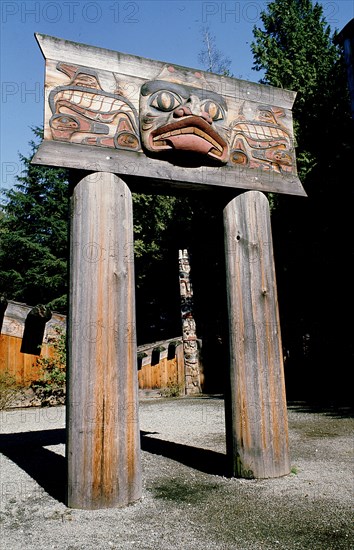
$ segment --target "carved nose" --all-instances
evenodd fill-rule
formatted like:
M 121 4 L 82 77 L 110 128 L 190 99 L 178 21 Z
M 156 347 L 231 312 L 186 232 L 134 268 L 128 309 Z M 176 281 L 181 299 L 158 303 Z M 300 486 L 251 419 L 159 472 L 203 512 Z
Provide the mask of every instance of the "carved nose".
M 192 115 L 192 111 L 191 110 L 188 106 L 184 105 L 182 105 L 175 109 L 173 115 L 174 117 L 178 118 L 190 115 Z
M 204 111 L 200 111 L 200 108 L 198 109 L 192 107 L 192 104 L 191 106 L 185 105 L 184 105 L 177 107 L 174 111 L 173 116 L 176 118 L 180 118 L 186 116 L 194 115 L 199 116 L 205 120 L 210 124 L 212 124 L 212 119 L 208 113 Z

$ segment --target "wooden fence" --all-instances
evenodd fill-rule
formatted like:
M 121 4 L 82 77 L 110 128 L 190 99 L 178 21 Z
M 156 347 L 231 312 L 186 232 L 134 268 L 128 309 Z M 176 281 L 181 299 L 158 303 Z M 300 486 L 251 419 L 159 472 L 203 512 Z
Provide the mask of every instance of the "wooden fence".
M 66 330 L 66 316 L 54 313 L 51 318 L 45 325 L 40 353 L 27 353 L 23 351 L 23 338 L 26 327 L 26 320 L 32 308 L 26 305 L 14 302 L 9 302 L 5 310 L 2 323 L 0 339 L 0 374 L 6 372 L 15 377 L 16 381 L 25 386 L 38 379 L 39 370 L 35 365 L 39 356 L 49 358 L 53 353 L 52 341 L 57 337 L 57 330 Z M 185 376 L 182 343 L 182 338 L 178 337 L 149 344 L 138 346 L 137 361 L 139 389 L 157 389 L 179 387 L 183 393 L 185 386 Z

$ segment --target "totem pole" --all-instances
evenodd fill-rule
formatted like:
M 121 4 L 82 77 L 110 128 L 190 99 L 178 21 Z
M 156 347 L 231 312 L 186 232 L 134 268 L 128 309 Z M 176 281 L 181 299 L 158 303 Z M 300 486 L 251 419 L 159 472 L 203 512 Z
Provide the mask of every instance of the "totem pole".
M 181 304 L 182 334 L 185 374 L 185 393 L 189 395 L 200 393 L 201 389 L 200 381 L 199 360 L 197 338 L 193 307 L 193 290 L 190 275 L 190 264 L 188 250 L 179 250 L 179 277 Z

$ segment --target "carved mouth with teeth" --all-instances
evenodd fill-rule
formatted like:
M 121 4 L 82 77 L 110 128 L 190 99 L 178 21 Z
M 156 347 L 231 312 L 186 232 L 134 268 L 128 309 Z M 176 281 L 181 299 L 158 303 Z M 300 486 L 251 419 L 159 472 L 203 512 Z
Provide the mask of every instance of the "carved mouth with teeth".
M 289 141 L 289 135 L 281 128 L 278 125 L 254 122 L 241 122 L 234 125 L 234 130 L 236 133 L 240 133 L 244 135 L 250 145 L 257 148 L 266 148 L 290 142 Z
M 53 113 L 55 109 L 59 112 L 64 107 L 75 111 L 91 119 L 103 121 L 109 123 L 113 121 L 117 113 L 123 109 L 127 110 L 125 103 L 120 99 L 113 97 L 108 93 L 92 92 L 90 89 L 78 90 L 74 88 L 67 88 L 56 93 L 53 102 Z
M 223 163 L 227 162 L 228 148 L 227 144 L 223 139 L 212 127 L 207 121 L 200 117 L 191 115 L 161 127 L 152 132 L 150 138 L 150 147 L 157 152 L 167 150 L 189 151 L 195 153 L 207 155 L 213 159 Z

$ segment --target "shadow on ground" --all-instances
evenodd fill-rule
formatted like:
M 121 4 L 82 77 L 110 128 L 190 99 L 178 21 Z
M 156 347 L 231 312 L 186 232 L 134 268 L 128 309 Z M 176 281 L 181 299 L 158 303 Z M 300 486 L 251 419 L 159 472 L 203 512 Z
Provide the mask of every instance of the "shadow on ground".
M 66 470 L 66 458 L 44 447 L 52 445 L 65 444 L 66 440 L 66 429 L 58 429 L 7 434 L 0 435 L 0 452 L 20 467 L 32 478 L 52 497 L 65 504 L 66 500 L 67 470 Z M 186 445 L 179 444 L 150 437 L 149 432 L 141 432 L 141 449 L 150 453 L 163 456 L 205 473 L 223 476 L 227 476 L 227 466 L 226 455 L 213 451 Z
M 289 411 L 292 411 L 300 413 L 306 413 L 323 414 L 323 415 L 335 418 L 354 418 L 354 409 L 351 405 L 347 404 L 329 403 L 322 403 L 306 401 L 288 401 L 287 407 Z
M 62 444 L 66 442 L 66 429 L 54 429 L 47 430 L 15 433 L 11 434 L 4 434 L 0 435 L 0 452 L 16 464 L 38 483 L 50 496 L 61 502 L 65 503 L 66 485 L 67 478 L 66 471 L 66 461 L 64 457 L 44 447 L 46 446 Z
M 174 460 L 192 468 L 211 475 L 228 476 L 228 469 L 227 458 L 225 454 L 219 453 L 214 451 L 176 443 L 150 437 L 151 432 L 141 432 L 141 446 L 142 450 L 153 454 L 160 455 Z

